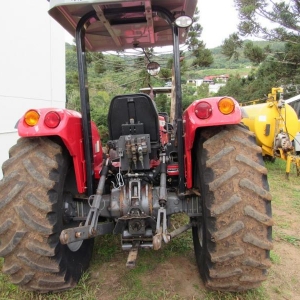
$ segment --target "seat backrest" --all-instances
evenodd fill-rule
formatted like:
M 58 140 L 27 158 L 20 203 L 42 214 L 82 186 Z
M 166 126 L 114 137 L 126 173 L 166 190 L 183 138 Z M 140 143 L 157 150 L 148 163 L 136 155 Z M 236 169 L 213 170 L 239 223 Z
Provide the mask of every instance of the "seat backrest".
M 158 113 L 156 109 L 155 104 L 151 98 L 147 94 L 139 93 L 138 94 L 120 95 L 113 98 L 110 105 L 108 117 L 108 124 L 110 139 L 113 140 L 117 140 L 121 135 L 134 134 L 149 134 L 151 144 L 159 143 L 159 128 Z

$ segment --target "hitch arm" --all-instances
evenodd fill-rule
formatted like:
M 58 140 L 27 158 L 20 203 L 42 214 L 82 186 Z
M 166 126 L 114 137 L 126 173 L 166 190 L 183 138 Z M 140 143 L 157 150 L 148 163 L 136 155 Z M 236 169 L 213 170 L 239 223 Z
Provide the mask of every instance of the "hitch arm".
M 96 193 L 96 195 L 94 195 L 92 205 L 89 211 L 85 224 L 85 226 L 89 226 L 89 235 L 93 236 L 96 234 L 97 230 L 98 219 L 99 215 L 103 192 L 105 184 L 106 177 L 108 172 L 108 165 L 109 159 L 106 159 L 106 163 L 104 167 L 102 168 L 101 173 L 101 174 Z
M 60 240 L 61 244 L 69 244 L 75 242 L 82 241 L 86 239 L 92 238 L 92 237 L 100 235 L 110 234 L 112 233 L 115 226 L 116 225 L 112 222 L 106 222 L 108 223 L 104 223 L 98 224 L 94 236 L 91 236 L 89 233 L 90 226 L 86 226 L 71 228 L 62 231 L 60 236 Z
M 102 197 L 106 178 L 109 168 L 108 164 L 110 159 L 106 159 L 106 163 L 102 169 L 101 174 L 96 193 L 93 198 L 93 202 L 88 214 L 86 221 L 84 226 L 72 228 L 67 229 L 62 231 L 60 236 L 60 240 L 62 244 L 68 244 L 74 242 L 79 241 L 97 236 L 103 234 L 112 233 L 114 227 L 112 222 L 108 223 L 98 224 L 98 219 L 100 212 L 100 206 L 102 201 Z

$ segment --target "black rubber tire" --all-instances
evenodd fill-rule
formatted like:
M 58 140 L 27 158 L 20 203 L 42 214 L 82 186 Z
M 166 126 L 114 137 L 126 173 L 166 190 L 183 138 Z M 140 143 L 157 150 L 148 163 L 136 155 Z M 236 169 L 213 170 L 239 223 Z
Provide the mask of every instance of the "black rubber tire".
M 93 248 L 93 240 L 86 240 L 77 252 L 71 252 L 67 245 L 62 245 L 59 241 L 59 235 L 64 227 L 63 220 L 63 195 L 66 176 L 71 165 L 69 155 L 63 152 L 63 148 L 49 138 L 21 138 L 10 150 L 10 157 L 3 165 L 3 178 L 0 182 L 0 256 L 4 258 L 3 272 L 9 275 L 12 283 L 19 285 L 22 289 L 42 292 L 66 290 L 75 286 L 84 271 L 88 268 Z
M 199 270 L 206 287 L 212 290 L 236 292 L 256 288 L 267 278 L 267 270 L 271 265 L 269 253 L 272 248 L 272 229 L 273 221 L 271 217 L 271 197 L 267 180 L 267 171 L 264 165 L 260 147 L 256 145 L 254 134 L 238 124 L 219 128 L 207 128 L 197 133 L 197 138 L 194 150 L 195 166 L 195 186 L 200 189 L 203 216 L 192 220 L 196 226 L 192 229 L 195 254 Z

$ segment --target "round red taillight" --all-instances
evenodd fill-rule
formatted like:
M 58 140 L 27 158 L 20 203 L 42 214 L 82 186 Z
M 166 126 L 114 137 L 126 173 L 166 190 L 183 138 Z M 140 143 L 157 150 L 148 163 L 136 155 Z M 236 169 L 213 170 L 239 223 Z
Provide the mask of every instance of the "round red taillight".
M 196 116 L 200 119 L 206 119 L 210 117 L 212 113 L 212 109 L 211 105 L 208 102 L 202 101 L 197 104 L 196 104 L 195 108 L 195 112 Z
M 56 128 L 59 124 L 61 120 L 61 119 L 58 113 L 53 111 L 49 112 L 45 115 L 44 122 L 45 125 L 50 128 Z

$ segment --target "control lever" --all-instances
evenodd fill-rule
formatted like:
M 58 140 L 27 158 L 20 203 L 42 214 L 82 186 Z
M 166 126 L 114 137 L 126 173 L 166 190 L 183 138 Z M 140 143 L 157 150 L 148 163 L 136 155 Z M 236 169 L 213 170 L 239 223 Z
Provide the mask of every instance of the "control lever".
M 143 158 L 143 154 L 142 150 L 143 150 L 141 145 L 139 145 L 138 148 L 139 162 L 140 160 L 143 170 L 144 168 Z
M 131 141 L 131 147 L 132 159 L 135 169 L 137 168 L 137 163 L 136 148 L 135 141 L 133 138 Z

